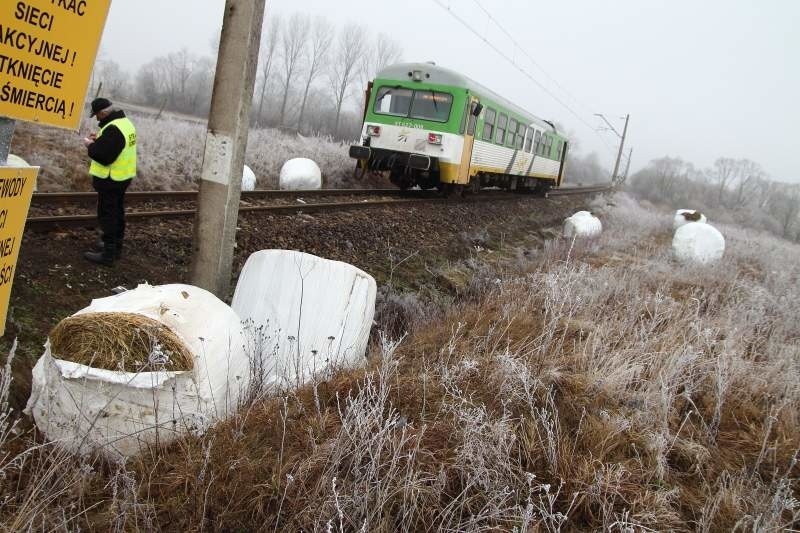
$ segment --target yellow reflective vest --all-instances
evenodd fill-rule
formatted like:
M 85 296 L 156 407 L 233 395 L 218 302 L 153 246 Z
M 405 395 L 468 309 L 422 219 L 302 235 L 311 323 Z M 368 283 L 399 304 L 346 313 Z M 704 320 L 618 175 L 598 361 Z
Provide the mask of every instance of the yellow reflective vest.
M 137 169 L 136 130 L 132 122 L 126 117 L 112 120 L 101 129 L 97 137 L 100 138 L 108 127 L 112 125 L 116 126 L 122 134 L 126 141 L 125 147 L 114 162 L 109 167 L 92 160 L 89 171 L 90 175 L 100 178 L 110 178 L 115 181 L 124 181 L 135 177 Z

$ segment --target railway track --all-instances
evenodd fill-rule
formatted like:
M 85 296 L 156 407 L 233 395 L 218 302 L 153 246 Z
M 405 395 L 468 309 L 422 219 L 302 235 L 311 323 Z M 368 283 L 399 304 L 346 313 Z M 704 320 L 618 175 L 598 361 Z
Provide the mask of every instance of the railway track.
M 278 215 L 327 211 L 340 211 L 392 206 L 404 206 L 426 202 L 439 202 L 448 200 L 425 191 L 401 191 L 397 189 L 369 189 L 353 190 L 341 189 L 334 190 L 290 191 L 264 190 L 243 192 L 240 213 L 260 212 Z M 49 231 L 56 228 L 77 227 L 88 227 L 96 225 L 96 214 L 85 214 L 29 216 L 26 222 L 26 228 Z M 32 207 L 85 205 L 96 202 L 96 193 L 39 193 L 34 195 Z M 165 192 L 133 192 L 126 194 L 126 203 L 179 202 L 195 202 L 198 193 L 194 191 L 169 191 Z M 126 220 L 131 221 L 147 219 L 187 219 L 195 216 L 196 210 L 191 208 L 143 211 L 130 211 L 126 213 Z M 376 200 L 304 203 L 248 205 L 248 201 L 256 200 L 317 198 L 359 196 L 384 198 Z M 579 194 L 592 194 L 610 190 L 608 186 L 598 187 L 564 188 L 550 191 L 547 197 Z M 520 199 L 524 196 L 503 191 L 485 191 L 481 195 L 473 197 L 466 201 L 491 201 Z M 386 200 L 387 195 L 394 198 Z

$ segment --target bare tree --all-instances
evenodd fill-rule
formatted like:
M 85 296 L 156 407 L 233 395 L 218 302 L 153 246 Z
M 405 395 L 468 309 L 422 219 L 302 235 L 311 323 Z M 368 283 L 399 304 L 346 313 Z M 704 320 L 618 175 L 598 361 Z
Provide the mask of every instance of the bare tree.
M 783 233 L 783 237 L 789 239 L 791 236 L 792 231 L 800 216 L 800 186 L 796 185 L 783 185 L 777 192 L 776 197 L 773 201 L 775 213 L 781 225 Z
M 365 38 L 365 28 L 352 23 L 345 26 L 339 33 L 329 74 L 330 87 L 334 98 L 335 108 L 335 118 L 333 130 L 333 135 L 338 135 L 343 104 L 347 96 L 353 80 L 357 78 L 366 43 Z
M 734 205 L 740 207 L 751 201 L 756 192 L 759 180 L 765 176 L 766 174 L 759 164 L 747 159 L 739 159 L 737 163 L 734 186 Z
M 364 66 L 363 70 L 364 78 L 364 85 L 376 77 L 377 74 L 387 66 L 401 61 L 403 50 L 401 44 L 384 33 L 379 33 L 375 38 L 364 57 Z
M 332 26 L 325 17 L 318 16 L 314 18 L 311 34 L 310 47 L 308 51 L 306 75 L 306 81 L 298 121 L 298 130 L 302 129 L 310 89 L 313 83 L 320 73 L 328 54 L 334 35 L 334 31 Z
M 274 58 L 281 32 L 281 20 L 279 16 L 270 17 L 266 30 L 266 36 L 263 35 L 261 40 L 262 46 L 260 54 L 262 64 L 261 69 L 261 87 L 259 101 L 256 116 L 256 121 L 261 123 L 264 102 L 270 75 L 274 62 Z
M 103 84 L 104 93 L 112 97 L 120 98 L 127 96 L 127 88 L 129 84 L 129 75 L 121 67 L 118 63 L 112 60 L 104 59 L 96 62 L 93 78 L 99 83 Z
M 734 181 L 737 169 L 737 161 L 732 158 L 720 158 L 715 161 L 714 166 L 710 173 L 711 180 L 717 184 L 717 204 L 721 206 L 724 205 L 725 193 L 729 185 Z
M 279 125 L 283 127 L 285 120 L 285 115 L 287 102 L 293 78 L 299 66 L 308 38 L 310 23 L 308 17 L 296 12 L 290 18 L 282 36 L 282 60 L 283 94 L 279 118 Z

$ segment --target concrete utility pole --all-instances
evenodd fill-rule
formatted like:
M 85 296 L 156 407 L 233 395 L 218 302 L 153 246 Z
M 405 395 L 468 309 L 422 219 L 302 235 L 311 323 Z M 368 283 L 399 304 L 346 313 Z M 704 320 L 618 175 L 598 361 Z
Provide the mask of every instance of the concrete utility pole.
M 248 134 L 249 121 L 264 11 L 265 0 L 226 0 L 202 168 L 194 235 L 194 253 L 191 272 L 192 283 L 213 293 L 221 299 L 226 299 L 229 288 L 241 190 L 241 180 Z
M 631 163 L 633 148 L 631 147 L 629 151 L 629 154 L 627 158 L 626 167 L 623 176 L 622 182 L 623 184 L 627 180 Z
M 621 135 L 606 118 L 605 116 L 599 113 L 595 113 L 595 115 L 601 118 L 608 126 L 621 140 L 619 149 L 615 164 L 614 170 L 612 174 L 612 183 L 617 183 L 618 179 L 618 174 L 620 162 L 624 146 L 630 114 L 626 115 L 624 129 Z
M 7 158 L 10 152 L 10 148 L 15 128 L 15 120 L 5 117 L 0 117 L 0 166 L 7 164 Z
M 623 151 L 628 125 L 630 114 L 626 115 L 625 124 L 622 135 L 619 149 L 615 165 L 614 171 L 612 175 L 612 181 L 617 183 L 618 179 L 618 174 L 620 162 Z

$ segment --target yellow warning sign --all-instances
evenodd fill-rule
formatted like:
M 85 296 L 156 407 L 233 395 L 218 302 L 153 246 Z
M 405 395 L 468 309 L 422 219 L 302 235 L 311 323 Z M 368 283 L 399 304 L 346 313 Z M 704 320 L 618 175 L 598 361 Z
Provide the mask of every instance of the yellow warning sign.
M 78 130 L 90 78 L 111 0 L 1 0 L 0 5 L 0 116 L 40 123 L 73 130 Z
M 29 208 L 34 184 L 40 167 L 0 167 L 0 337 L 4 334 L 8 307 L 23 231 Z

